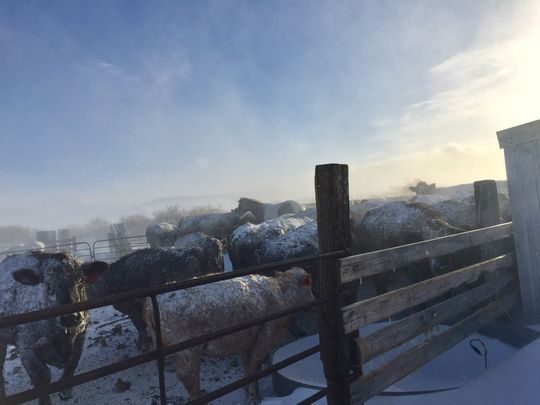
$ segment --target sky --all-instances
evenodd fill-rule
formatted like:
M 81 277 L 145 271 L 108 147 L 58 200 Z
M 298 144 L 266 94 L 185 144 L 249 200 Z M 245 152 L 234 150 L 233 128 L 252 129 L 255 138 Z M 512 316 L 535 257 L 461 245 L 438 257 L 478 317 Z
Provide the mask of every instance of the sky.
M 479 180 L 505 178 L 504 157 L 498 146 L 496 131 L 539 119 L 540 69 L 540 1 L 445 1 L 439 0 L 293 1 L 24 1 L 0 0 L 0 223 L 53 228 L 86 221 L 99 216 L 111 219 L 171 201 L 219 205 L 228 211 L 241 196 L 273 201 L 295 198 L 303 202 L 314 201 L 313 172 L 318 163 L 348 163 L 351 198 L 389 193 L 420 179 L 446 186 Z

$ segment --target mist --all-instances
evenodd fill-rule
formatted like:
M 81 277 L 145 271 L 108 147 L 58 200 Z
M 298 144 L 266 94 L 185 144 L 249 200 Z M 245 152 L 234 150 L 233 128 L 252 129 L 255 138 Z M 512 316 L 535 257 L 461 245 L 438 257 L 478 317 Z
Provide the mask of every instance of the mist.
M 0 224 L 52 229 L 84 223 L 99 217 L 111 222 L 130 214 L 151 215 L 155 210 L 177 203 L 184 209 L 209 204 L 228 212 L 242 196 L 271 202 L 287 199 L 314 201 L 313 178 L 315 165 L 339 161 L 350 165 L 350 196 L 359 198 L 387 194 L 419 178 L 445 186 L 489 178 L 505 179 L 504 159 L 494 132 L 538 118 L 535 100 L 539 90 L 540 7 L 534 2 L 491 2 L 434 4 L 425 0 L 401 4 L 379 2 L 342 2 L 338 8 L 333 2 L 267 5 L 237 2 L 157 8 L 136 5 L 137 12 L 106 3 L 90 9 L 76 4 L 62 3 L 40 9 L 31 4 L 0 7 L 0 84 L 5 95 L 0 102 L 0 188 Z

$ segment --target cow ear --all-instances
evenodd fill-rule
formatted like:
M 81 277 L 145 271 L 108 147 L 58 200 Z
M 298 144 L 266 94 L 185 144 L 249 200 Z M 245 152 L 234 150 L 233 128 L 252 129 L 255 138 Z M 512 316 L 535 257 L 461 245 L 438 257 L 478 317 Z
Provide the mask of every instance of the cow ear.
M 95 262 L 85 263 L 80 267 L 85 275 L 87 282 L 91 284 L 99 282 L 101 279 L 102 274 L 108 271 L 109 267 L 108 263 L 101 261 L 93 261 Z
M 18 282 L 25 285 L 36 285 L 43 282 L 43 274 L 39 271 L 26 268 L 16 270 L 12 274 L 13 278 Z
M 312 278 L 310 274 L 306 274 L 308 275 L 303 276 L 300 281 L 300 284 L 305 286 L 307 287 L 311 287 L 312 283 Z

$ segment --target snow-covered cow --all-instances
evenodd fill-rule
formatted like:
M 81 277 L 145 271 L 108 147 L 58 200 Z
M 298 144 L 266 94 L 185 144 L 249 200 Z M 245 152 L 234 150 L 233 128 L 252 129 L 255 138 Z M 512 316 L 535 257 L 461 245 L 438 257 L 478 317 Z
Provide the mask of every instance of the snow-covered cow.
M 260 223 L 270 219 L 276 218 L 282 215 L 298 213 L 305 210 L 304 206 L 293 200 L 288 200 L 277 203 L 263 203 L 255 199 L 247 198 L 240 198 L 236 211 L 240 217 L 250 211 L 254 216 L 254 220 L 250 221 L 253 223 Z
M 276 272 L 275 277 L 251 275 L 223 281 L 179 291 L 158 295 L 158 301 L 162 326 L 162 344 L 168 345 L 206 334 L 300 304 L 310 302 L 314 299 L 311 290 L 311 276 L 302 269 L 297 267 L 284 272 Z M 283 331 L 287 329 L 288 318 L 280 318 L 176 353 L 176 373 L 188 392 L 191 400 L 200 396 L 200 364 L 202 356 L 223 356 L 235 354 L 242 354 L 246 376 L 259 371 L 264 360 L 270 351 L 279 341 Z M 144 314 L 148 328 L 155 342 L 155 325 L 151 302 L 147 299 Z M 258 398 L 258 389 L 256 381 L 247 387 L 250 398 Z
M 0 317 L 44 309 L 57 307 L 62 305 L 86 300 L 86 283 L 83 270 L 89 275 L 101 269 L 97 262 L 84 264 L 76 257 L 67 253 L 47 253 L 36 251 L 19 255 L 10 255 L 0 263 Z M 47 364 L 64 369 L 62 378 L 71 377 L 76 369 L 82 350 L 88 319 L 88 312 L 84 311 L 45 320 L 22 324 L 13 327 L 0 329 L 0 404 L 5 396 L 4 380 L 2 371 L 6 356 L 7 345 L 15 345 L 18 349 L 21 361 L 33 386 L 49 384 L 51 377 Z M 40 405 L 52 403 L 47 395 L 39 397 Z M 66 390 L 60 395 L 66 397 L 70 396 L 70 390 Z
M 176 234 L 177 228 L 175 225 L 168 223 L 160 223 L 158 224 L 153 224 L 148 226 L 145 233 L 147 242 L 151 248 L 168 247 L 172 246 L 176 238 Z
M 215 238 L 200 232 L 196 232 L 182 236 L 175 241 L 174 246 L 175 249 L 186 249 L 201 248 L 204 252 L 202 259 L 204 261 L 203 266 L 206 269 L 205 274 L 220 272 L 224 272 L 224 260 L 223 255 L 224 247 L 222 242 Z
M 413 203 L 401 201 L 394 201 L 368 211 L 358 227 L 354 229 L 357 245 L 354 250 L 361 252 L 367 252 L 389 248 L 462 232 L 462 229 L 451 225 L 442 220 L 439 214 L 434 208 L 422 203 Z M 415 264 L 407 273 L 412 282 L 417 282 L 431 275 L 430 262 Z M 388 277 L 386 273 L 374 277 L 375 288 L 379 294 L 387 291 Z
M 315 210 L 308 210 L 295 215 L 289 214 L 269 220 L 257 225 L 246 224 L 236 229 L 229 243 L 229 256 L 234 270 L 253 266 L 272 263 L 318 254 L 319 250 L 318 245 L 317 224 L 315 218 Z M 317 329 L 315 314 L 311 311 L 303 311 L 295 315 L 290 327 L 290 331 L 293 335 L 298 336 L 315 333 Z M 318 262 L 309 262 L 301 264 L 302 268 L 313 276 L 313 290 L 317 296 L 319 289 Z
M 89 286 L 88 292 L 89 296 L 94 298 L 116 294 L 137 289 L 159 285 L 174 281 L 180 281 L 212 273 L 223 272 L 223 254 L 220 243 L 217 247 L 209 242 L 207 246 L 184 249 L 142 249 L 131 253 L 110 264 L 99 262 L 108 269 L 103 272 L 97 281 Z M 138 331 L 140 348 L 144 351 L 148 349 L 150 341 L 142 316 L 144 298 L 118 302 L 113 307 L 129 317 Z
M 196 216 L 185 217 L 180 220 L 177 227 L 176 236 L 180 237 L 190 233 L 201 232 L 216 238 L 223 239 L 227 239 L 230 234 L 235 228 L 244 223 L 254 221 L 254 216 L 250 211 L 239 215 L 236 209 L 232 211 L 228 213 L 214 213 Z
M 256 225 L 249 223 L 237 228 L 233 233 L 229 245 L 229 256 L 234 269 L 236 270 L 257 265 L 266 264 L 296 258 L 318 254 L 318 242 L 317 227 L 314 209 L 305 213 L 283 215 Z M 316 272 L 317 266 L 315 262 L 301 266 L 313 276 L 315 282 L 314 291 L 318 291 Z

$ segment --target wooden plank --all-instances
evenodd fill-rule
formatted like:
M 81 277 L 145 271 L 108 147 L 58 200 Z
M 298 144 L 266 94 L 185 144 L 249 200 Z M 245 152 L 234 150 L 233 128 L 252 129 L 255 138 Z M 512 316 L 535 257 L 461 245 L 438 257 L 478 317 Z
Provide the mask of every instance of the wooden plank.
M 346 334 L 370 323 L 375 322 L 434 298 L 453 288 L 476 281 L 481 274 L 496 271 L 513 265 L 514 254 L 510 253 L 499 257 L 439 276 L 371 298 L 342 307 Z
M 409 316 L 367 336 L 356 339 L 364 363 L 400 345 L 440 324 L 445 322 L 470 309 L 492 297 L 510 283 L 518 280 L 515 271 L 509 269 L 497 275 L 498 279 L 481 285 L 429 308 Z
M 444 255 L 456 252 L 464 249 L 483 244 L 487 242 L 504 238 L 512 235 L 512 223 L 506 223 L 487 228 L 470 231 L 457 234 L 401 246 L 347 257 L 340 260 L 341 266 L 341 281 L 344 283 L 352 280 L 374 275 L 412 263 L 422 259 Z
M 514 291 L 501 299 L 488 305 L 454 325 L 446 331 L 425 340 L 423 344 L 398 356 L 379 368 L 361 377 L 351 384 L 353 403 L 363 403 L 404 377 L 410 374 L 482 327 L 503 314 L 509 309 L 519 304 L 519 293 Z
M 339 262 L 334 259 L 323 259 L 320 263 L 320 299 L 334 297 L 335 299 L 319 307 L 319 333 L 321 352 L 321 357 L 328 388 L 327 399 L 329 404 L 350 404 L 351 397 L 348 376 L 351 369 L 351 361 L 349 357 L 349 341 L 345 335 L 339 295 L 341 284 L 339 268 Z M 350 248 L 351 244 L 351 235 L 349 218 L 348 165 L 329 164 L 316 166 L 315 177 L 315 184 L 319 249 L 320 254 Z

